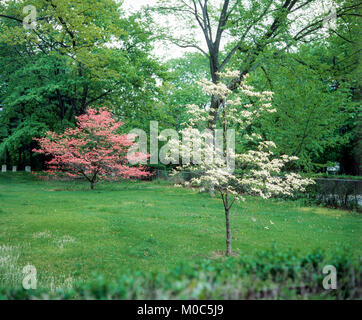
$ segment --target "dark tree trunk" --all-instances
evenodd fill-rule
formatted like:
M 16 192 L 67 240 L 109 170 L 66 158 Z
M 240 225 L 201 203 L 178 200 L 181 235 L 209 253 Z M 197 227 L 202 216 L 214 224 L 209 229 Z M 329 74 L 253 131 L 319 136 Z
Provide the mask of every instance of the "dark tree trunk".
M 10 153 L 7 147 L 5 147 L 5 163 L 9 168 L 11 164 L 11 158 Z
M 214 130 L 216 125 L 217 120 L 217 116 L 218 110 L 222 102 L 221 100 L 214 96 L 212 96 L 211 101 L 211 109 L 209 113 L 210 117 L 211 116 L 208 123 L 208 128 L 212 130 Z
M 89 179 L 90 185 L 91 190 L 94 190 L 94 186 L 97 180 L 97 172 L 91 177 L 93 178 L 88 179 L 87 177 L 88 181 Z

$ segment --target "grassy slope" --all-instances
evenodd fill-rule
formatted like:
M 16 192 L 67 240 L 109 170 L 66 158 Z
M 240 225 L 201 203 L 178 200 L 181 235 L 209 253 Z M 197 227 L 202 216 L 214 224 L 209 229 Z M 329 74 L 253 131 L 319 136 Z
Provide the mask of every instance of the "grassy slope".
M 68 277 L 84 279 L 96 272 L 112 278 L 128 269 L 153 270 L 166 270 L 174 266 L 180 260 L 211 256 L 216 251 L 225 249 L 225 238 L 223 208 L 220 200 L 211 198 L 208 194 L 199 194 L 195 191 L 176 188 L 164 184 L 150 183 L 108 183 L 97 185 L 95 191 L 89 191 L 86 183 L 36 181 L 22 173 L 15 174 L 0 174 L 0 249 L 0 255 L 12 255 L 13 269 L 19 273 L 20 268 L 28 263 L 37 267 L 40 283 L 48 283 L 53 276 L 56 283 L 61 282 Z M 333 250 L 337 246 L 348 245 L 356 256 L 361 255 L 362 216 L 348 212 L 314 207 L 302 207 L 295 202 L 287 202 L 281 203 L 249 197 L 246 203 L 234 207 L 232 221 L 233 249 L 239 249 L 245 252 L 252 252 L 255 248 L 270 247 L 274 241 L 281 247 L 293 247 L 305 252 L 317 247 Z M 0 272 L 5 272 L 0 263 Z M 253 216 L 257 222 L 251 221 Z

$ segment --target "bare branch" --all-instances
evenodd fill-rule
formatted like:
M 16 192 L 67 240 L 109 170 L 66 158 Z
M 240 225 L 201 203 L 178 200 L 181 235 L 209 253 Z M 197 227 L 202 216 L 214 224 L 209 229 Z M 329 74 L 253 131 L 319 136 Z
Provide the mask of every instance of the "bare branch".
M 215 46 L 218 48 L 220 45 L 221 37 L 227 22 L 230 15 L 230 12 L 228 15 L 229 2 L 231 1 L 227 0 L 224 0 L 224 2 L 222 10 L 220 14 L 219 22 L 218 27 L 216 33 L 215 42 Z
M 13 20 L 18 22 L 23 23 L 23 20 L 20 19 L 15 17 L 7 16 L 9 15 L 0 14 L 0 18 L 1 17 Z

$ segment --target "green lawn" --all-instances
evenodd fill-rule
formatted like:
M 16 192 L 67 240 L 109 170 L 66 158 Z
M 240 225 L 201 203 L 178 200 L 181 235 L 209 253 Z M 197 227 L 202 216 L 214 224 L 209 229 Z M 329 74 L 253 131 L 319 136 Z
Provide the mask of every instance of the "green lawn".
M 21 270 L 28 263 L 37 268 L 40 285 L 47 286 L 53 281 L 58 286 L 67 279 L 86 279 L 99 272 L 109 278 L 113 278 L 127 270 L 154 270 L 165 271 L 175 266 L 179 261 L 207 257 L 215 257 L 217 252 L 225 249 L 225 231 L 222 201 L 205 194 L 200 194 L 196 191 L 179 188 L 163 183 L 142 183 L 138 182 L 97 184 L 95 191 L 90 191 L 88 184 L 81 182 L 55 182 L 35 181 L 29 174 L 0 174 L 0 286 L 14 286 L 22 279 Z M 245 203 L 235 206 L 232 212 L 232 229 L 233 249 L 249 253 L 258 248 L 266 248 L 275 243 L 281 248 L 296 248 L 304 253 L 318 247 L 330 251 L 342 246 L 348 246 L 356 257 L 361 255 L 361 215 L 349 212 L 315 207 L 303 207 L 297 202 L 279 202 L 249 197 Z

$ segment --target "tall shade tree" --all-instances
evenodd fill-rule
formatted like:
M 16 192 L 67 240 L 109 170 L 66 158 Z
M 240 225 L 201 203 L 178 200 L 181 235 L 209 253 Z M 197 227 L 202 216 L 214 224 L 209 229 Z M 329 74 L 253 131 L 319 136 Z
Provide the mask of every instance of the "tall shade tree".
M 263 123 L 262 128 L 267 137 L 277 143 L 279 149 L 283 152 L 296 155 L 300 158 L 298 165 L 305 170 L 325 170 L 329 163 L 340 162 L 342 174 L 360 174 L 361 154 L 361 112 L 360 108 L 361 92 L 361 66 L 359 62 L 361 46 L 360 36 L 361 6 L 349 11 L 346 11 L 342 18 L 338 18 L 332 28 L 325 30 L 324 37 L 300 44 L 297 50 L 281 53 L 278 48 L 268 49 L 259 60 L 258 67 L 253 73 L 253 79 L 265 79 L 256 85 L 258 89 L 275 91 L 274 102 L 278 112 L 270 116 L 267 122 Z M 359 4 L 355 1 L 338 0 L 334 2 L 337 7 L 352 7 Z
M 338 21 L 337 28 L 331 31 L 327 41 L 328 50 L 320 50 L 327 61 L 329 66 L 328 73 L 334 82 L 334 88 L 338 91 L 346 87 L 350 88 L 352 99 L 355 105 L 354 110 L 349 118 L 347 123 L 340 129 L 341 134 L 350 134 L 350 140 L 344 144 L 325 151 L 325 157 L 332 153 L 336 154 L 336 160 L 340 162 L 342 171 L 345 174 L 362 175 L 362 110 L 361 106 L 362 90 L 362 86 L 361 81 L 362 77 L 361 52 L 362 47 L 361 34 L 361 6 L 349 15 Z M 349 0 L 344 2 L 352 5 L 357 2 Z M 337 0 L 338 3 L 343 0 Z
M 149 174 L 142 166 L 130 166 L 129 161 L 137 160 L 141 162 L 145 161 L 149 155 L 138 153 L 133 155 L 132 160 L 128 154 L 130 149 L 134 144 L 133 137 L 128 135 L 121 135 L 116 132 L 122 124 L 114 120 L 111 113 L 101 108 L 99 112 L 93 109 L 88 109 L 86 114 L 77 117 L 78 123 L 75 129 L 68 128 L 61 135 L 53 132 L 48 132 L 46 137 L 39 139 L 37 138 L 33 139 L 40 144 L 40 149 L 33 149 L 34 152 L 40 153 L 52 158 L 47 164 L 50 173 L 55 173 L 64 172 L 71 178 L 83 177 L 90 183 L 90 187 L 93 191 L 96 182 L 102 179 L 111 179 L 115 177 L 124 179 L 141 177 Z
M 226 0 L 221 1 L 213 0 L 160 0 L 156 8 L 148 8 L 150 12 L 155 11 L 159 14 L 173 17 L 187 32 L 180 31 L 177 35 L 169 31 L 162 34 L 164 38 L 183 48 L 193 48 L 202 52 L 209 62 L 211 80 L 215 85 L 220 80 L 218 73 L 229 67 L 231 62 L 237 62 L 237 67 L 240 72 L 240 76 L 229 83 L 228 88 L 233 91 L 237 89 L 242 80 L 244 75 L 254 70 L 258 64 L 258 58 L 271 46 L 277 47 L 281 52 L 295 48 L 301 43 L 325 36 L 323 30 L 326 20 L 332 13 L 333 2 L 324 0 L 262 0 L 258 1 Z M 353 14 L 362 4 L 357 2 L 340 1 L 336 10 L 336 19 L 341 19 L 346 16 Z M 215 124 L 218 110 L 222 103 L 216 96 L 212 96 L 209 123 L 210 129 Z M 198 33 L 194 30 L 200 30 L 206 47 L 199 42 L 195 36 Z M 325 10 L 319 10 L 324 5 Z

